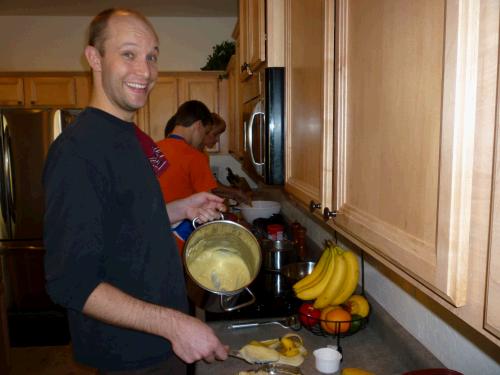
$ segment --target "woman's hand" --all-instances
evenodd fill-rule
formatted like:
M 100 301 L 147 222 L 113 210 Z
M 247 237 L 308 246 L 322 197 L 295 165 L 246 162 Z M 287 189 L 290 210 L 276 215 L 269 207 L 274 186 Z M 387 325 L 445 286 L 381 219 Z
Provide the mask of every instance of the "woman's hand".
M 176 200 L 167 204 L 167 211 L 171 222 L 174 223 L 184 219 L 191 219 L 198 218 L 201 224 L 202 223 L 220 218 L 220 212 L 225 212 L 227 207 L 223 204 L 224 199 L 213 194 L 205 192 L 200 192 L 183 199 Z

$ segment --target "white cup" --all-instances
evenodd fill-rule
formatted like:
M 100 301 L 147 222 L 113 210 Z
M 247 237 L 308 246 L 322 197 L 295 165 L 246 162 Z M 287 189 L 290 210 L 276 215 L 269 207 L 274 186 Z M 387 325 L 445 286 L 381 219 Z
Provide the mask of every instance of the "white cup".
M 316 369 L 320 372 L 326 374 L 331 374 L 337 372 L 339 369 L 340 362 L 342 355 L 338 351 L 328 347 L 321 348 L 312 352 L 315 358 Z

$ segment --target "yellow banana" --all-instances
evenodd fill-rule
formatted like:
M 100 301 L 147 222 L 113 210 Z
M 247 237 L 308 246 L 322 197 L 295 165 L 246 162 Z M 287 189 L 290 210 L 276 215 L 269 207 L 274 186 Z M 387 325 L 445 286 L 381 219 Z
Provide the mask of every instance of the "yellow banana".
M 279 353 L 288 357 L 291 357 L 301 353 L 300 352 L 300 351 L 294 340 L 293 340 L 289 337 L 281 337 L 280 340 L 281 344 L 279 348 L 277 349 Z
M 326 264 L 328 263 L 328 259 L 330 255 L 329 247 L 326 247 L 323 252 L 320 258 L 311 273 L 295 283 L 293 286 L 293 290 L 297 291 L 312 285 L 319 280 L 319 277 L 322 273 L 324 269 Z
M 357 286 L 358 281 L 359 277 L 359 267 L 358 260 L 355 254 L 351 251 L 344 251 L 342 255 L 345 258 L 347 266 L 347 273 L 344 282 L 340 291 L 337 296 L 334 297 L 330 304 L 335 305 L 339 305 L 345 302 L 354 292 Z
M 322 275 L 316 283 L 305 289 L 296 292 L 297 298 L 304 300 L 312 300 L 317 298 L 323 291 L 325 289 L 333 274 L 335 266 L 335 263 L 333 253 L 333 249 L 329 248 L 330 255 L 329 260 L 326 266 L 324 272 L 323 270 L 324 275 Z
M 356 368 L 344 368 L 342 371 L 341 375 L 375 375 L 375 373 L 367 371 L 362 369 Z
M 334 249 L 334 253 L 335 261 L 334 259 L 335 266 L 334 271 L 328 284 L 324 290 L 317 298 L 314 303 L 314 308 L 321 309 L 331 304 L 331 302 L 339 293 L 343 285 L 346 275 L 347 269 L 346 260 L 342 255 L 337 247 Z

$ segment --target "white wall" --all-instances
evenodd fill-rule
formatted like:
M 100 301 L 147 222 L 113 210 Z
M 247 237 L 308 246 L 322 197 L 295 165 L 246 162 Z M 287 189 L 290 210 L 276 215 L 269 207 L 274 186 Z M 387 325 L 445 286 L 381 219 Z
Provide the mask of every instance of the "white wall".
M 66 17 L 2 16 L 0 20 L 0 71 L 6 72 L 13 71 L 76 71 L 89 70 L 82 54 L 86 39 L 87 27 L 92 17 Z M 160 58 L 159 65 L 160 71 L 196 71 L 206 64 L 207 58 L 212 52 L 212 47 L 226 40 L 230 40 L 232 32 L 236 23 L 236 18 L 229 17 L 183 18 L 149 17 L 155 27 L 160 39 Z

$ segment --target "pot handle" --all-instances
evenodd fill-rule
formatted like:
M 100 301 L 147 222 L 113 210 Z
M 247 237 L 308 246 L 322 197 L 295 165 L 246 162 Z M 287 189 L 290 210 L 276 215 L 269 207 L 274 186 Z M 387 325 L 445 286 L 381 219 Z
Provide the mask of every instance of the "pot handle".
M 198 226 L 200 226 L 204 224 L 205 223 L 198 223 L 197 220 L 199 220 L 199 217 L 196 217 L 192 220 L 192 224 L 195 229 Z M 225 219 L 223 214 L 224 213 L 220 212 L 220 219 L 218 220 L 223 220 Z M 213 221 L 215 221 L 214 219 Z
M 220 295 L 220 305 L 223 310 L 227 312 L 228 312 L 253 304 L 256 300 L 255 296 L 254 295 L 249 288 L 245 287 L 245 289 L 251 297 L 251 299 L 239 305 L 233 306 L 228 306 L 226 305 L 226 301 L 233 296 Z

